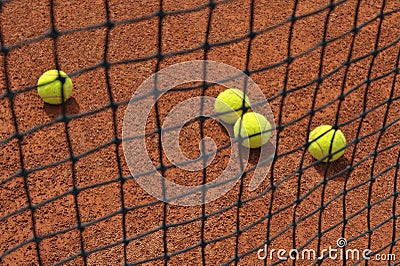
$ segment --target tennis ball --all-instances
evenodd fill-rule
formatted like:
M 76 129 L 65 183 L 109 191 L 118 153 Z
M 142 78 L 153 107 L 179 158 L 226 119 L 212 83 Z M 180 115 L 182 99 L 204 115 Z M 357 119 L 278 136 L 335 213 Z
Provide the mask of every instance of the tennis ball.
M 70 97 L 72 93 L 73 85 L 71 80 L 65 72 L 56 70 L 49 70 L 42 74 L 37 83 L 38 91 L 39 96 L 43 99 L 43 101 L 47 103 L 56 105 L 66 101 Z M 64 90 L 62 95 L 61 87 Z
M 242 107 L 243 103 L 243 97 L 245 101 L 244 103 L 245 107 L 250 107 L 250 102 L 249 98 L 245 95 L 243 91 L 234 88 L 230 88 L 220 93 L 216 99 L 214 106 L 215 111 L 218 115 L 218 118 L 222 121 L 231 124 L 235 123 L 240 116 L 242 115 L 243 111 Z
M 262 115 L 258 113 L 252 112 L 248 112 L 250 113 L 245 113 L 242 117 L 237 120 L 234 126 L 234 132 L 235 138 L 241 137 L 243 139 L 241 143 L 244 146 L 248 148 L 256 148 L 260 147 L 268 142 L 270 138 L 271 133 L 269 130 L 271 129 L 271 125 L 267 119 Z
M 315 159 L 319 160 L 328 155 L 330 150 L 332 155 L 323 160 L 323 162 L 334 161 L 340 158 L 344 153 L 344 148 L 346 145 L 346 140 L 344 135 L 342 131 L 338 129 L 335 131 L 331 125 L 321 125 L 310 132 L 309 139 L 310 145 L 308 148 L 308 150 Z M 336 152 L 341 149 L 343 150 Z

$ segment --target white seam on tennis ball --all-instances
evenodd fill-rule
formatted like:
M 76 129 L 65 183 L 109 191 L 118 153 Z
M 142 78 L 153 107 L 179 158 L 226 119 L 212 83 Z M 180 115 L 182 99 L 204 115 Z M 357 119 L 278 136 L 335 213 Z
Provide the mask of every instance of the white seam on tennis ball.
M 270 129 L 267 129 L 268 125 L 269 125 L 269 121 L 267 119 L 267 122 L 264 127 L 264 130 L 261 132 L 261 140 L 263 136 L 262 135 L 263 134 L 268 134 L 268 132 L 266 132 Z M 265 144 L 270 140 L 268 138 L 268 140 Z
M 315 140 L 315 142 L 318 146 L 320 149 L 322 156 L 321 158 L 325 157 L 324 153 L 322 149 L 322 148 L 318 142 L 318 140 Z
M 321 139 L 321 136 L 328 133 L 330 130 L 330 128 L 328 131 L 324 132 L 320 135 L 314 139 L 313 140 L 318 146 L 320 148 L 321 154 L 322 155 L 321 159 L 325 157 L 325 155 L 322 148 L 318 142 L 319 139 Z
M 327 131 L 327 133 L 331 130 L 333 130 L 334 131 L 332 137 L 332 138 L 329 145 L 328 154 L 330 154 L 330 157 L 329 157 L 325 159 L 331 160 L 329 159 L 333 159 L 334 154 L 337 155 L 336 151 L 333 150 L 334 146 L 335 139 L 338 135 L 338 130 L 333 129 L 333 127 L 331 127 L 331 129 Z
M 242 98 L 242 105 L 243 103 L 243 99 L 244 101 L 245 104 L 249 104 L 250 103 L 246 100 L 246 96 L 248 96 L 244 93 L 245 92 L 238 89 L 234 90 L 231 90 L 235 95 L 241 98 Z M 240 91 L 237 91 L 238 90 Z
M 343 131 L 341 135 L 340 133 L 340 137 L 342 144 L 341 149 L 340 147 L 341 152 L 342 152 L 344 153 L 346 145 L 346 140 L 344 136 Z
M 342 147 L 343 148 L 347 147 L 346 146 L 346 141 L 344 136 L 343 135 L 345 134 L 341 135 Z

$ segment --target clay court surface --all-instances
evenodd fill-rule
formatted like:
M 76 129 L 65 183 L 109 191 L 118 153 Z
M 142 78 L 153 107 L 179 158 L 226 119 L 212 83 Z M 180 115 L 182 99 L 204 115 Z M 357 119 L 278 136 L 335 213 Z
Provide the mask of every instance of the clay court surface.
M 257 248 L 269 237 L 271 241 L 270 248 L 290 250 L 305 245 L 310 249 L 333 247 L 342 236 L 349 240 L 348 247 L 389 253 L 390 247 L 400 260 L 400 200 L 395 192 L 400 190 L 400 179 L 395 179 L 400 149 L 399 141 L 400 79 L 394 75 L 400 47 L 400 1 L 385 1 L 383 21 L 378 16 L 383 1 L 360 1 L 356 25 L 363 25 L 355 35 L 351 31 L 354 23 L 357 0 L 339 1 L 334 9 L 325 8 L 329 0 L 298 1 L 295 16 L 304 16 L 293 24 L 289 54 L 296 58 L 289 64 L 283 62 L 288 54 L 288 43 L 291 24 L 287 19 L 292 13 L 294 1 L 254 0 L 253 31 L 258 33 L 252 41 L 248 56 L 251 2 L 247 0 L 218 2 L 211 13 L 207 1 L 163 1 L 163 12 L 182 11 L 163 16 L 159 40 L 159 1 L 108 0 L 108 15 L 105 0 L 54 1 L 54 17 L 59 35 L 56 41 L 45 35 L 51 28 L 49 0 L 3 2 L 0 12 L 1 45 L 11 48 L 6 55 L 0 52 L 0 247 L 1 265 L 53 265 L 64 261 L 67 265 L 118 265 L 148 261 L 140 265 L 164 265 L 163 251 L 169 253 L 168 265 L 235 265 L 234 256 L 238 256 L 237 265 L 265 265 L 257 257 Z M 277 158 L 262 185 L 252 192 L 248 192 L 247 186 L 253 170 L 249 171 L 234 188 L 221 198 L 204 206 L 185 207 L 165 204 L 148 194 L 131 178 L 120 142 L 124 112 L 128 101 L 139 85 L 158 69 L 156 54 L 159 48 L 166 56 L 160 61 L 159 68 L 190 60 L 205 59 L 219 61 L 244 70 L 247 60 L 252 79 L 258 84 L 269 101 L 277 125 L 282 125 L 277 134 Z M 311 107 L 314 101 L 314 110 L 326 105 L 312 116 L 311 129 L 321 124 L 335 124 L 336 116 L 349 144 L 343 157 L 326 168 L 326 164 L 315 164 L 310 154 L 304 152 Z M 66 102 L 65 111 L 71 119 L 68 124 L 58 119 L 64 108 L 44 104 L 38 95 L 35 86 L 38 78 L 46 70 L 55 68 L 55 53 L 61 69 L 70 75 L 74 84 L 73 97 Z M 202 89 L 169 91 L 158 103 L 161 121 L 176 104 L 188 98 L 201 95 Z M 181 149 L 194 158 L 199 155 L 200 123 L 196 122 L 183 127 Z M 164 173 L 167 178 L 186 185 L 199 185 L 203 179 L 203 171 L 187 172 L 173 167 Z M 230 143 L 230 139 L 217 120 L 209 119 L 204 122 L 204 134 L 213 138 L 219 148 Z M 225 168 L 230 152 L 230 147 L 218 153 L 206 172 L 206 180 L 211 180 Z M 156 165 L 160 165 L 158 135 L 151 133 L 147 139 L 147 153 Z M 156 131 L 155 111 L 151 113 L 146 128 L 149 133 Z M 225 88 L 212 86 L 205 91 L 205 95 L 215 97 Z M 248 170 L 257 164 L 257 150 L 252 150 Z M 354 37 L 351 59 L 357 59 L 347 67 L 343 65 L 347 58 Z M 211 17 L 208 41 L 212 48 L 204 50 L 210 13 Z M 326 40 L 330 40 L 323 49 L 320 44 L 324 31 L 327 22 Z M 342 261 L 327 260 L 321 265 L 342 265 Z M 105 25 L 107 16 L 116 24 L 109 30 Z M 295 265 L 311 265 L 315 261 L 297 261 Z M 344 78 L 344 100 L 338 100 Z M 387 265 L 388 262 L 371 261 L 369 265 Z M 112 65 L 107 70 L 101 63 L 105 59 Z M 315 81 L 320 70 L 323 78 L 319 84 Z M 371 65 L 370 84 L 365 83 Z M 6 88 L 15 93 L 12 102 Z M 87 253 L 85 260 L 80 254 L 82 247 Z M 368 111 L 364 118 L 360 116 L 365 106 Z M 73 185 L 80 189 L 80 193 L 73 194 Z M 15 136 L 16 130 L 24 136 L 19 140 Z M 267 260 L 268 265 L 277 261 L 277 257 Z M 85 228 L 81 232 L 78 227 L 78 221 Z M 306 197 L 297 203 L 297 195 Z M 372 205 L 369 212 L 366 208 L 369 200 Z M 378 53 L 372 54 L 376 42 Z M 71 154 L 79 158 L 72 163 Z M 122 205 L 128 210 L 123 217 Z M 292 265 L 292 261 L 286 261 L 282 265 Z M 370 182 L 371 176 L 377 176 L 374 182 Z M 346 170 L 351 163 L 355 169 Z M 202 239 L 208 244 L 199 246 Z M 344 226 L 343 216 L 348 219 Z

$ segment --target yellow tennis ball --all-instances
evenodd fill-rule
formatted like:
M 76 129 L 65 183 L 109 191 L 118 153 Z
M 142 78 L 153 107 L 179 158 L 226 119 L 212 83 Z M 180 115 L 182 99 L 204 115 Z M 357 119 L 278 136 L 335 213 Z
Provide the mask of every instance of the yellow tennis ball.
M 270 138 L 271 134 L 271 125 L 267 119 L 262 115 L 258 113 L 252 112 L 248 112 L 250 113 L 245 113 L 242 117 L 237 120 L 234 126 L 234 132 L 235 138 L 241 137 L 243 139 L 241 143 L 244 146 L 248 148 L 256 148 L 260 147 L 268 142 Z
M 51 104 L 61 104 L 64 100 L 64 102 L 70 97 L 72 93 L 73 85 L 71 80 L 65 72 L 56 70 L 49 70 L 42 74 L 37 83 L 38 92 L 39 96 L 43 99 L 44 102 Z M 61 90 L 61 89 L 63 90 L 63 95 Z
M 238 118 L 242 115 L 243 111 L 242 104 L 243 106 L 243 97 L 245 101 L 245 107 L 250 107 L 250 101 L 247 95 L 243 91 L 234 88 L 230 88 L 220 93 L 216 99 L 214 106 L 215 112 L 220 120 L 227 123 L 232 124 L 236 122 Z
M 308 150 L 315 159 L 319 160 L 328 155 L 330 150 L 331 157 L 327 157 L 323 162 L 334 161 L 340 158 L 344 153 L 344 148 L 346 145 L 346 139 L 342 131 L 338 129 L 335 131 L 331 125 L 321 125 L 310 132 L 309 139 L 310 145 L 308 148 Z

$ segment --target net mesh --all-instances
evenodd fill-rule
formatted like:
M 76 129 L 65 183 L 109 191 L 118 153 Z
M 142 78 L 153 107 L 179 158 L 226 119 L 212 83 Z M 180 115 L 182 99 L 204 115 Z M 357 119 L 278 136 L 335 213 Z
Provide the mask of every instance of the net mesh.
M 273 7 L 256 0 L 248 1 L 246 32 L 226 40 L 215 41 L 213 34 L 213 21 L 219 19 L 217 11 L 232 1 L 209 1 L 193 7 L 171 10 L 165 9 L 163 0 L 156 3 L 156 12 L 120 20 L 111 13 L 117 1 L 105 0 L 100 8 L 104 15 L 99 23 L 62 30 L 56 16 L 57 1 L 48 1 L 41 12 L 51 19 L 45 33 L 26 35 L 21 33 L 16 41 L 10 41 L 9 18 L 18 2 L 19 1 L 0 1 L 0 33 L 2 125 L 0 145 L 2 149 L 1 161 L 3 172 L 0 181 L 0 192 L 2 199 L 19 193 L 24 204 L 17 208 L 4 200 L 1 206 L 0 218 L 4 237 L 1 241 L 0 262 L 9 263 L 7 259 L 13 256 L 22 257 L 24 248 L 28 246 L 32 247 L 29 257 L 33 265 L 63 265 L 77 260 L 83 264 L 108 265 L 107 261 L 90 262 L 89 258 L 94 254 L 117 247 L 122 247 L 120 264 L 127 265 L 173 264 L 174 257 L 196 256 L 202 265 L 213 264 L 208 249 L 216 243 L 231 239 L 228 257 L 217 262 L 223 265 L 249 265 L 248 257 L 263 265 L 283 264 L 287 259 L 267 256 L 262 259 L 257 258 L 257 252 L 265 247 L 265 253 L 285 241 L 287 249 L 303 250 L 313 247 L 318 255 L 325 247 L 324 237 L 334 232 L 349 243 L 363 243 L 361 247 L 371 249 L 371 256 L 381 253 L 394 254 L 399 251 L 399 164 L 400 160 L 399 119 L 400 95 L 398 78 L 400 52 L 399 41 L 400 6 L 394 1 L 376 1 L 367 9 L 365 1 L 329 1 L 319 8 L 300 11 L 301 1 L 287 1 L 287 16 L 266 27 L 259 27 L 259 10 Z M 153 74 L 180 56 L 195 54 L 202 60 L 214 59 L 214 54 L 227 46 L 242 44 L 240 49 L 245 59 L 243 72 L 253 78 L 274 73 L 272 80 L 279 80 L 274 91 L 266 91 L 268 102 L 273 109 L 276 126 L 276 150 L 267 180 L 251 197 L 244 196 L 246 175 L 254 171 L 254 167 L 246 169 L 236 188 L 235 199 L 228 205 L 211 212 L 207 204 L 202 205 L 194 218 L 170 222 L 170 205 L 154 199 L 131 205 L 124 186 L 135 178 L 126 172 L 122 154 L 121 111 L 127 106 L 131 92 L 121 97 L 115 93 L 115 79 L 123 79 L 123 74 L 117 78 L 114 69 L 151 61 Z M 66 62 L 62 57 L 63 50 L 60 39 L 79 36 L 96 31 L 104 32 L 102 59 L 68 73 L 76 85 L 80 76 L 97 71 L 101 73 L 105 86 L 95 108 L 82 112 L 70 113 L 69 101 L 60 106 L 59 114 L 28 127 L 21 120 L 21 108 L 29 108 L 29 101 L 21 107 L 20 96 L 36 92 L 36 76 L 31 78 L 32 83 L 15 85 L 15 72 L 19 64 L 25 64 L 13 54 L 26 47 L 50 40 L 53 53 L 50 57 L 56 69 L 62 69 Z M 324 164 L 311 160 L 307 152 L 307 136 L 323 117 L 329 117 L 330 124 L 352 133 L 347 136 L 346 160 Z M 121 60 L 110 60 L 111 55 L 118 47 L 112 43 L 116 36 L 112 31 L 119 27 L 127 27 L 128 34 L 140 34 L 130 28 L 149 21 L 156 21 L 150 28 L 157 38 L 147 46 L 155 45 L 155 52 L 144 56 L 127 57 Z M 31 167 L 26 161 L 31 152 L 25 148 L 27 138 L 54 126 L 61 126 L 64 136 L 61 140 L 66 146 L 68 155 L 50 163 L 44 160 Z M 200 44 L 174 51 L 162 44 L 168 39 L 169 19 L 199 13 L 205 16 L 205 25 Z M 87 147 L 83 144 L 77 153 L 73 123 L 105 112 L 109 113 L 108 120 L 101 123 L 109 125 L 110 137 L 105 142 Z M 40 200 L 35 200 L 31 181 L 35 173 L 59 167 L 68 167 L 70 187 L 63 192 Z M 112 149 L 113 155 L 109 156 L 116 174 L 108 179 L 84 186 L 80 185 L 79 161 L 105 149 Z M 108 197 L 119 197 L 119 207 L 88 221 L 81 195 L 91 189 L 105 187 L 111 184 L 118 184 L 118 193 Z M 38 221 L 41 209 L 66 197 L 72 197 L 69 208 L 73 209 L 74 225 L 42 234 L 38 228 L 44 226 Z M 109 220 L 117 216 L 121 217 L 119 238 L 96 246 L 88 246 L 85 232 L 92 226 Z M 157 206 L 162 209 L 158 227 L 131 235 L 128 231 L 131 213 Z M 154 156 L 157 170 L 163 175 L 175 166 L 168 165 L 162 151 L 160 132 L 164 115 L 163 105 L 154 105 L 154 128 L 146 133 L 146 137 L 155 138 L 158 147 Z M 48 239 L 77 230 L 74 240 L 78 250 L 51 261 L 43 243 Z M 171 247 L 171 229 L 194 223 L 198 228 L 197 244 L 179 248 Z M 260 60 L 266 53 L 259 50 L 260 42 L 267 42 L 263 36 L 273 35 L 282 28 L 286 35 L 273 37 L 287 47 L 282 51 L 268 51 L 285 55 L 279 60 L 274 60 L 270 63 Z M 161 240 L 155 248 L 160 251 L 134 260 L 130 254 L 136 252 L 130 243 L 158 232 Z M 318 41 L 299 52 L 298 39 L 299 27 L 309 27 L 314 17 L 322 23 L 321 33 L 315 37 Z M 231 212 L 229 224 L 233 224 L 233 230 L 221 236 L 210 237 L 207 233 L 207 220 Z M 340 26 L 334 23 L 335 11 L 347 5 L 352 12 L 339 35 L 331 34 L 330 27 Z M 266 197 L 262 208 L 250 223 L 243 222 L 246 206 Z M 201 96 L 207 96 L 213 84 L 204 84 L 175 88 L 175 92 L 193 92 Z M 307 62 L 300 73 L 314 72 L 300 85 L 291 77 L 305 57 Z M 8 225 L 12 219 L 26 214 L 28 227 L 16 231 Z M 259 241 L 242 247 L 242 236 L 256 227 Z M 199 117 L 190 122 L 198 125 L 200 140 L 207 136 L 207 119 Z M 324 219 L 333 205 L 341 218 L 327 225 Z M 305 186 L 303 182 L 310 182 L 306 173 L 316 168 L 320 173 L 313 186 Z M 316 265 L 329 264 L 328 253 L 305 263 Z M 302 233 L 302 223 L 311 219 L 315 223 L 314 232 Z M 302 205 L 317 192 L 318 205 L 305 210 Z M 369 35 L 370 44 L 360 43 L 359 38 L 373 25 L 373 36 Z M 17 238 L 12 241 L 5 237 L 7 230 L 17 235 L 27 229 L 27 237 Z M 282 202 L 281 189 L 287 189 L 286 182 L 290 182 L 291 198 Z M 356 193 L 363 193 L 359 207 L 349 205 Z M 205 168 L 198 173 L 201 182 L 206 183 L 209 174 Z M 343 259 L 343 263 L 358 264 L 368 260 L 361 257 L 353 260 Z M 331 186 L 339 177 L 341 189 L 332 194 Z M 352 71 L 355 67 L 363 69 L 363 76 L 355 77 Z M 389 265 L 400 265 L 393 256 L 383 263 Z M 295 134 L 301 129 L 299 136 L 291 136 L 299 141 L 287 142 L 288 134 Z M 10 184 L 18 181 L 22 184 L 20 189 L 11 189 Z M 354 221 L 363 219 L 365 223 L 353 230 Z M 375 192 L 378 187 L 383 187 L 386 193 L 377 196 Z M 344 50 L 334 50 L 342 41 L 347 44 Z M 295 108 L 309 100 L 304 112 Z M 11 145 L 17 151 L 11 159 L 8 149 Z M 380 233 L 384 227 L 386 234 L 377 240 L 373 236 Z M 7 162 L 15 159 L 18 166 L 13 169 Z M 278 219 L 282 227 L 276 231 L 274 219 Z M 326 93 L 326 82 L 336 89 Z M 342 107 L 349 104 L 349 98 L 353 113 Z M 327 67 L 327 61 L 336 63 L 335 67 Z M 367 10 L 372 10 L 372 16 L 365 17 Z M 383 206 L 385 215 L 376 211 Z M 387 36 L 388 28 L 396 35 Z M 218 148 L 217 154 L 230 147 Z M 293 259 L 292 264 L 302 263 L 297 259 Z M 137 49 L 145 50 L 147 43 Z M 70 1 L 72 6 L 81 3 Z M 227 16 L 226 21 L 236 18 Z M 262 62 L 254 67 L 256 60 Z M 363 177 L 354 180 L 354 175 Z M 146 215 L 141 222 L 146 223 Z

